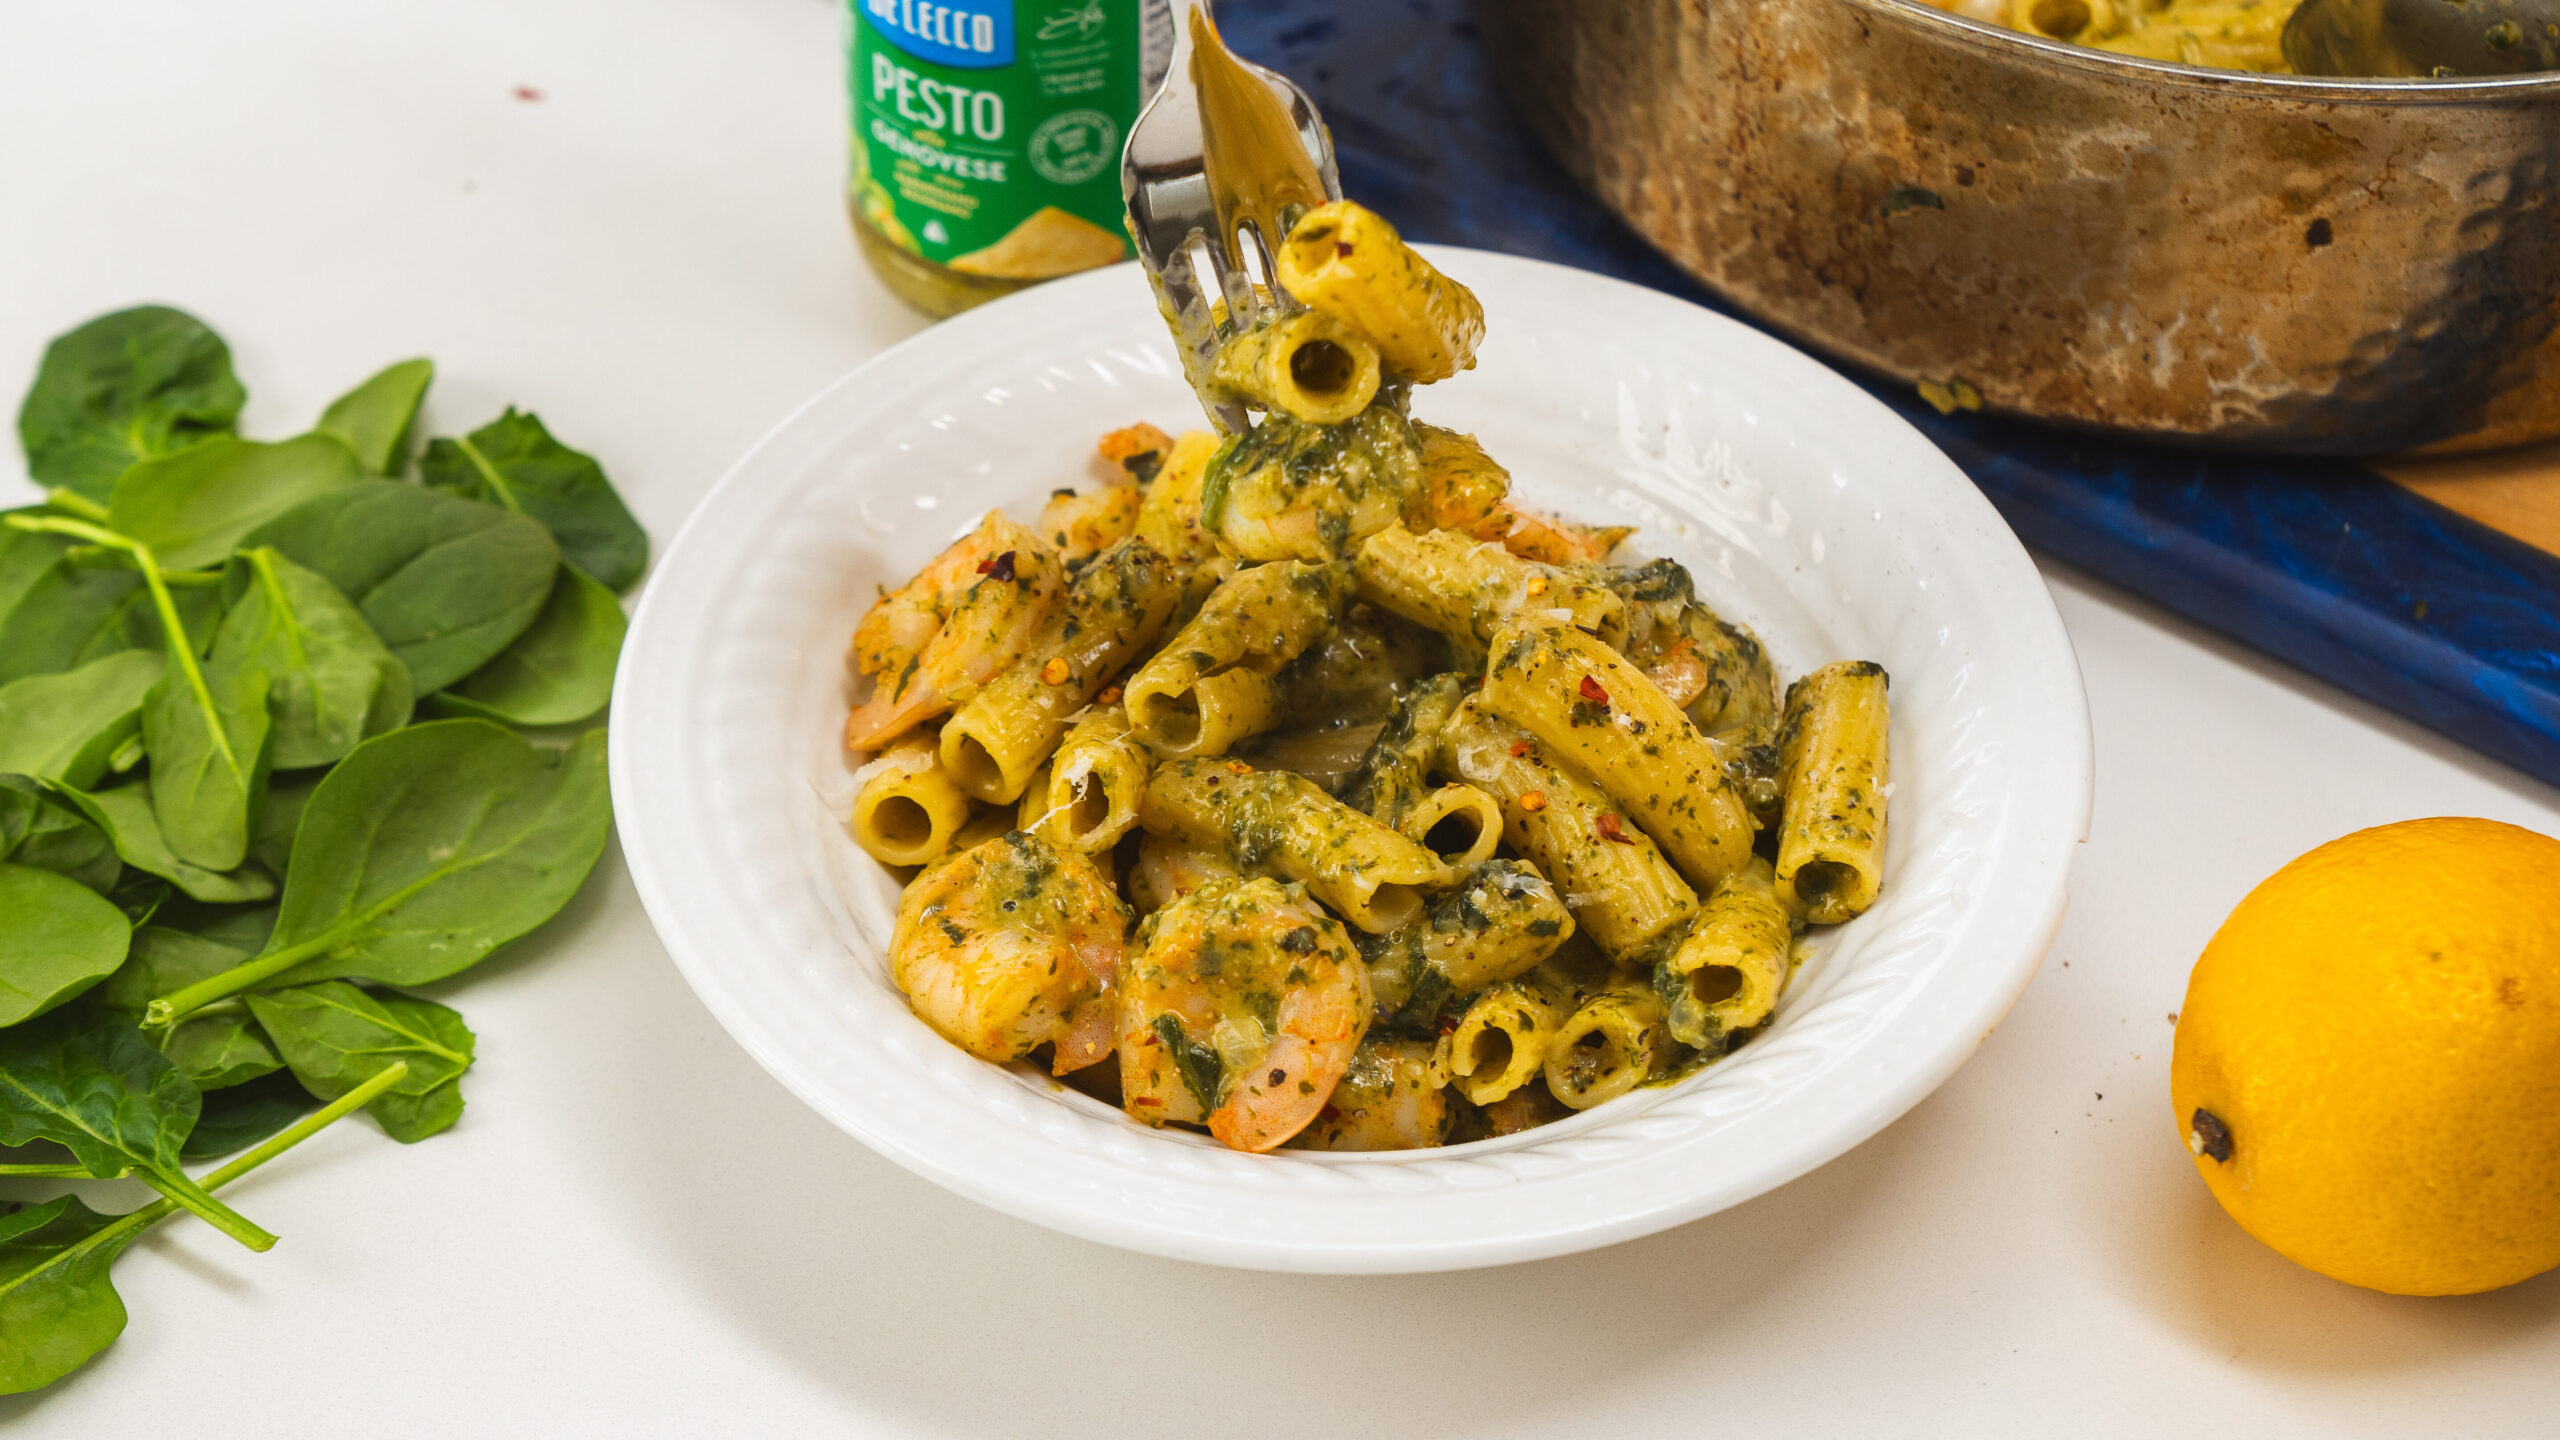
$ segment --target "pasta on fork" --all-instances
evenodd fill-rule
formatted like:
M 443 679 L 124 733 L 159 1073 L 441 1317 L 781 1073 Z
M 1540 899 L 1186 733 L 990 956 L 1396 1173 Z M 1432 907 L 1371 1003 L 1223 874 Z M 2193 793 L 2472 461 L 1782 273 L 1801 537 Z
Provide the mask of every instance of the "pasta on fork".
M 1130 425 L 1101 437 L 1102 487 L 1052 490 L 1028 528 L 994 513 L 861 618 L 847 660 L 858 689 L 845 741 L 862 769 L 848 832 L 875 860 L 907 877 L 888 968 L 922 1023 L 987 1062 L 1039 1065 L 1150 1127 L 1187 1127 L 1238 1151 L 1419 1149 L 1518 1134 L 1687 1075 L 1751 1041 L 1777 1012 L 1806 926 L 1846 923 L 1872 906 L 1884 881 L 1889 729 L 1886 673 L 1869 661 L 1835 661 L 1784 687 L 1756 636 L 1711 610 L 1675 561 L 1612 562 L 1629 530 L 1540 514 L 1513 502 L 1510 474 L 1475 437 L 1414 419 L 1415 389 L 1473 368 L 1485 321 L 1477 298 L 1360 205 L 1334 201 L 1300 217 L 1272 260 L 1289 300 L 1222 332 L 1221 353 L 1197 375 L 1205 405 L 1252 420 L 1234 435 Z

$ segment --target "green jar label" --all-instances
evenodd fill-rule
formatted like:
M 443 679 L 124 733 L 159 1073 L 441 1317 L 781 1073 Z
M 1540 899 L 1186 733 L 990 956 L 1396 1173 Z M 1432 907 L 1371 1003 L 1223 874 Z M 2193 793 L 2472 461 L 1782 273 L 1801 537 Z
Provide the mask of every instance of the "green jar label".
M 862 217 L 898 247 L 962 273 L 1026 279 L 1046 278 L 1117 261 L 1128 253 L 1117 163 L 1124 138 L 1141 105 L 1143 85 L 1162 72 L 1156 50 L 1169 48 L 1170 29 L 1160 0 L 849 0 L 853 182 Z

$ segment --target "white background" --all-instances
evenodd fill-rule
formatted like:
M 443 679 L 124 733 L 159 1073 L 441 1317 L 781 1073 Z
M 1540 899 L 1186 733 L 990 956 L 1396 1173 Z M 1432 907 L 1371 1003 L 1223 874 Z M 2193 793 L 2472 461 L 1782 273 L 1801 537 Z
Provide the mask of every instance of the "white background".
M 2285 859 L 2350 829 L 2419 815 L 2475 813 L 2560 833 L 2560 795 L 2058 566 L 2048 569 L 2092 696 L 2099 760 L 2096 818 L 2059 945 L 2014 1012 L 1950 1084 L 1877 1139 L 1815 1174 L 1728 1213 L 1616 1249 L 1499 1271 L 1393 1279 L 1267 1277 L 1138 1257 L 1049 1234 L 948 1195 L 877 1158 L 803 1109 L 716 1029 L 663 957 L 614 853 L 565 917 L 450 991 L 481 1035 L 462 1125 L 414 1149 L 351 1121 L 227 1195 L 286 1238 L 261 1258 L 185 1221 L 160 1227 L 116 1271 L 134 1322 L 91 1368 L 0 1413 L 27 1435 L 658 1435 L 828 1433 L 1081 1437 L 1738 1433 L 1985 1436 L 2551 1434 L 2560 1393 L 2560 1274 L 2469 1300 L 2385 1298 L 2301 1272 L 2231 1226 L 2189 1168 L 2166 1104 L 2166 1063 L 2187 967 L 2228 907 Z M 836 8 L 826 0 L 8 0 L 0 5 L 0 397 L 13 407 L 47 338 L 96 313 L 151 299 L 184 305 L 226 335 L 250 392 L 249 433 L 292 434 L 338 391 L 392 359 L 428 353 L 440 364 L 428 420 L 450 434 L 519 402 L 603 460 L 661 544 L 732 458 L 809 392 L 921 326 L 864 273 L 842 219 L 843 116 Z M 20 492 L 15 451 L 0 447 L 0 500 Z

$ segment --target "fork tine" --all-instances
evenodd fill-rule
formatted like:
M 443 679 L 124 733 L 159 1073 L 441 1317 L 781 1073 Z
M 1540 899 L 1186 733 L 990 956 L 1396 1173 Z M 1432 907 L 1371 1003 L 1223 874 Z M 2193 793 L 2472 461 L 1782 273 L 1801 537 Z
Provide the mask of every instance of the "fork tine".
M 1207 247 L 1213 275 L 1227 307 L 1228 327 L 1224 334 L 1231 335 L 1250 328 L 1258 317 L 1260 308 L 1252 277 L 1243 264 L 1241 229 L 1222 243 L 1213 238 Z

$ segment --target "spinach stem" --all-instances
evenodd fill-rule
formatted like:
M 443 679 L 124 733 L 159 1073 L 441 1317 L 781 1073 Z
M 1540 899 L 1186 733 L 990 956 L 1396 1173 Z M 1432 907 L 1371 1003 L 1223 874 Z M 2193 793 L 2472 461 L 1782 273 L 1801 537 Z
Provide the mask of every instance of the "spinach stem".
M 107 507 L 66 487 L 56 486 L 47 491 L 46 503 L 55 508 L 69 511 L 86 519 L 103 524 L 111 518 Z
M 51 1164 L 41 1163 L 0 1164 L 0 1177 L 26 1177 L 96 1179 L 84 1166 L 71 1163 Z
M 338 928 L 244 963 L 149 1002 L 143 1022 L 146 1028 L 164 1028 L 194 1011 L 252 987 L 323 951 L 338 939 Z
M 468 437 L 457 437 L 454 443 L 466 456 L 507 510 L 518 514 L 524 513 L 510 486 L 502 474 Z
M 236 773 L 246 774 L 232 746 L 186 631 L 179 618 L 163 573 L 148 545 L 85 522 L 55 517 L 12 515 L 6 521 L 12 527 L 32 532 L 64 534 L 130 555 L 144 579 L 163 627 L 169 652 L 177 660 L 206 719 L 211 741 L 227 765 Z
M 218 1189 L 262 1166 L 405 1079 L 409 1069 L 406 1061 L 396 1061 L 344 1095 L 204 1177 L 201 1188 L 207 1192 Z M 172 1199 L 162 1198 L 114 1220 L 79 1243 L 74 1250 L 86 1251 L 151 1225 L 180 1208 Z
M 161 1192 L 167 1200 L 190 1211 L 254 1252 L 263 1252 L 275 1246 L 277 1237 L 213 1198 L 192 1179 L 174 1167 L 166 1169 L 148 1165 L 139 1171 L 139 1177 Z

